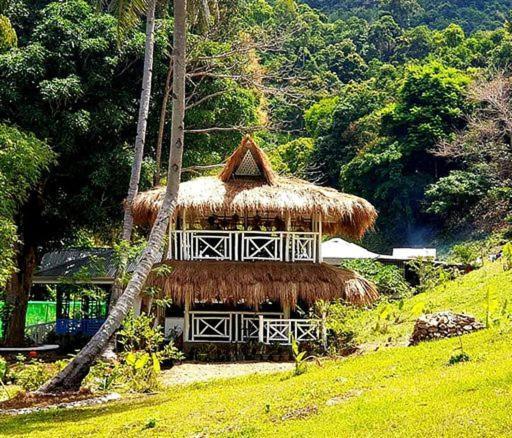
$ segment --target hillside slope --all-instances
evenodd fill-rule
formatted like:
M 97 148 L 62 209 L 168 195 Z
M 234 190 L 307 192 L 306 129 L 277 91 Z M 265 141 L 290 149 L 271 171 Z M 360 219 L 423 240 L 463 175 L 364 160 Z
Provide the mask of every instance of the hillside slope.
M 488 317 L 491 325 L 498 326 L 509 322 L 509 315 L 512 315 L 512 271 L 504 271 L 500 261 L 492 263 L 488 263 L 482 268 L 448 282 L 430 291 L 416 295 L 399 303 L 400 302 L 384 303 L 367 312 L 359 312 L 350 322 L 350 327 L 357 335 L 357 342 L 362 343 L 391 344 L 401 344 L 406 343 L 412 331 L 415 319 L 422 313 L 430 313 L 448 310 L 459 312 L 468 313 L 485 323 Z
M 452 23 L 458 24 L 467 32 L 472 32 L 476 30 L 489 30 L 500 27 L 512 6 L 512 0 L 418 0 L 420 8 L 417 14 L 411 16 L 408 20 L 410 26 L 426 25 L 432 28 L 441 29 Z M 304 0 L 304 2 L 335 17 L 344 19 L 355 16 L 371 21 L 377 18 L 382 11 L 381 2 L 377 0 Z M 406 11 L 412 2 L 393 2 L 397 4 L 403 3 Z
M 87 436 L 242 436 L 459 436 L 472 437 L 509 435 L 512 428 L 510 413 L 512 406 L 512 361 L 511 326 L 505 303 L 512 301 L 512 272 L 503 272 L 500 263 L 494 263 L 434 290 L 407 300 L 399 310 L 397 303 L 391 312 L 398 320 L 389 320 L 389 331 L 385 333 L 369 329 L 363 333 L 369 341 L 379 341 L 390 337 L 396 340 L 403 339 L 410 331 L 413 319 L 410 315 L 413 309 L 426 301 L 431 311 L 447 309 L 472 313 L 482 319 L 486 316 L 486 294 L 491 294 L 491 319 L 495 322 L 492 328 L 461 337 L 462 345 L 471 361 L 449 365 L 450 356 L 460 351 L 461 341 L 457 338 L 424 343 L 414 347 L 381 348 L 377 351 L 336 361 L 326 361 L 322 367 L 311 365 L 306 373 L 295 377 L 288 373 L 255 376 L 168 388 L 158 395 L 137 395 L 107 406 L 41 413 L 16 417 L 0 417 L 0 436 L 74 437 Z M 383 308 L 379 307 L 353 323 L 372 325 Z

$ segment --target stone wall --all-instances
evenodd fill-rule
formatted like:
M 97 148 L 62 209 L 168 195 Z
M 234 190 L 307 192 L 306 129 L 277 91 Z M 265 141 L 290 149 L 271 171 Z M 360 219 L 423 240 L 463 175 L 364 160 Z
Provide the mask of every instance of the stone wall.
M 415 345 L 422 341 L 436 339 L 458 336 L 478 330 L 483 329 L 484 325 L 476 320 L 473 316 L 464 314 L 459 314 L 447 311 L 437 313 L 424 315 L 417 319 L 414 328 L 409 345 Z

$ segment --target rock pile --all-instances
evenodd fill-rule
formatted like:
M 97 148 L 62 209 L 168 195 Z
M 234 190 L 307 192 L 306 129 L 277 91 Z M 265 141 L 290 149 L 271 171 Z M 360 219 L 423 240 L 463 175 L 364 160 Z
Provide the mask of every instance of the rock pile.
M 434 339 L 444 338 L 457 336 L 485 328 L 483 324 L 479 322 L 472 316 L 464 314 L 458 314 L 446 311 L 437 313 L 424 315 L 417 319 L 414 328 L 409 345 L 415 345 L 422 341 Z

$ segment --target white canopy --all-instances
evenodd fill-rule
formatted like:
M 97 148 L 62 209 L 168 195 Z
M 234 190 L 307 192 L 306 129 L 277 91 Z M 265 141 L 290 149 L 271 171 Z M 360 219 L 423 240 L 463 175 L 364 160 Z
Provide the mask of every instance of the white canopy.
M 336 238 L 329 240 L 322 243 L 322 256 L 325 261 L 332 259 L 378 259 L 380 255 L 369 251 L 364 248 L 353 243 L 348 242 L 340 238 Z

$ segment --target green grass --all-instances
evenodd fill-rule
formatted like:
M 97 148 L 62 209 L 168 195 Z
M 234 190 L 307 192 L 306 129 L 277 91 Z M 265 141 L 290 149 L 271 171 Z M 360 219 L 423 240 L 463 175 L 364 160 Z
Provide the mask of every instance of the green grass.
M 420 313 L 428 313 L 446 310 L 471 314 L 486 323 L 487 307 L 489 307 L 490 322 L 495 324 L 504 321 L 507 314 L 512 314 L 512 271 L 504 271 L 500 262 L 487 264 L 482 268 L 444 284 L 431 291 L 417 295 L 405 300 L 401 309 L 399 302 L 380 304 L 370 311 L 358 311 L 350 322 L 350 328 L 357 334 L 356 338 L 358 343 L 383 344 L 393 345 L 406 343 L 411 333 L 415 321 Z M 490 300 L 489 305 L 487 297 L 489 293 Z
M 426 343 L 416 347 L 398 347 L 326 364 L 323 368 L 312 366 L 306 374 L 296 377 L 288 374 L 250 377 L 175 388 L 154 396 L 139 396 L 106 406 L 67 411 L 55 411 L 13 418 L 0 418 L 0 434 L 7 436 L 67 437 L 90 436 L 191 436 L 195 435 L 248 436 L 490 436 L 509 434 L 512 429 L 512 363 L 510 333 L 487 330 L 464 337 L 464 347 L 472 361 L 450 366 L 447 361 L 460 342 L 456 339 Z M 325 402 L 337 396 L 340 404 L 329 406 Z
M 465 352 L 470 355 L 471 361 L 452 365 L 448 364 L 450 358 L 458 349 L 460 342 L 458 338 L 425 343 L 412 347 L 381 348 L 377 351 L 326 363 L 321 367 L 312 364 L 307 373 L 296 377 L 286 374 L 247 377 L 171 388 L 156 395 L 134 396 L 109 405 L 64 411 L 52 411 L 18 417 L 0 417 L 0 436 L 70 437 L 87 436 L 317 436 L 459 436 L 472 437 L 512 435 L 512 347 L 510 322 L 503 317 L 499 325 L 461 338 Z M 496 301 L 493 312 L 499 316 L 503 303 L 512 296 L 512 274 L 503 272 L 498 264 L 493 264 L 436 290 L 410 299 L 398 313 L 399 324 L 392 324 L 387 334 L 369 328 L 360 335 L 373 342 L 392 335 L 399 339 L 410 333 L 411 321 L 401 320 L 418 302 L 427 301 L 431 311 L 448 309 L 473 313 L 481 319 L 485 316 L 485 296 L 488 288 Z M 364 316 L 371 322 L 376 310 Z M 334 398 L 338 403 L 327 403 Z

